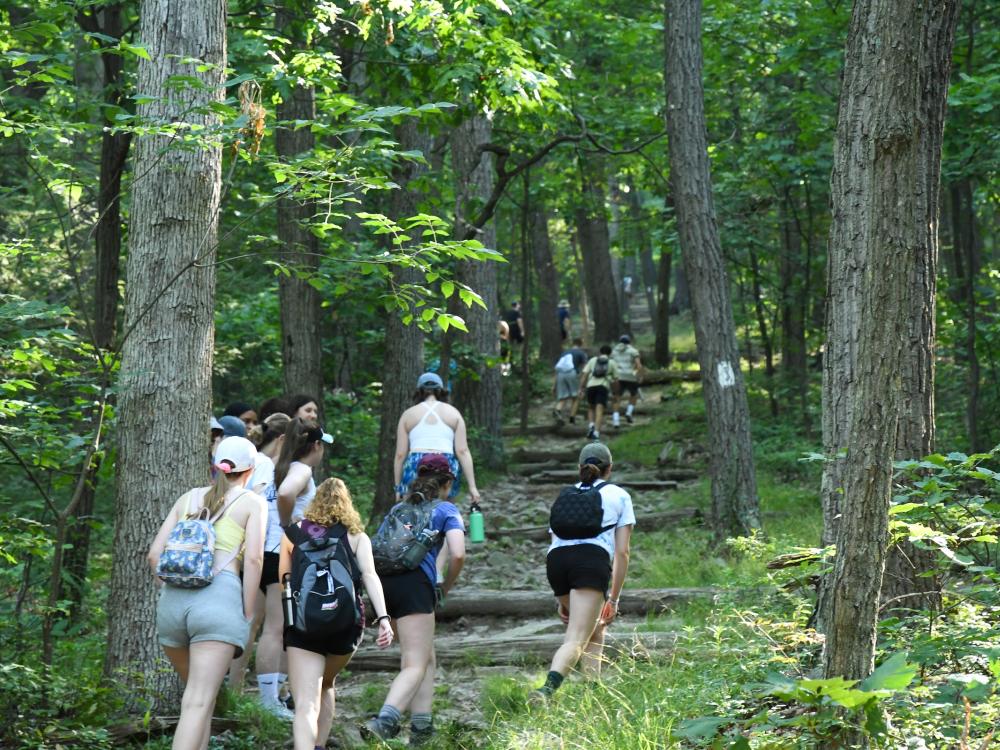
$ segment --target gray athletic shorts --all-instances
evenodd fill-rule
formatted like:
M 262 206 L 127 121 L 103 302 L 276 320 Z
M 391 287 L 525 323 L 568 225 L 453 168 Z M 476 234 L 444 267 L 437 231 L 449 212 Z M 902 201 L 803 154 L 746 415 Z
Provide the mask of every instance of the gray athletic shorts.
M 568 372 L 556 372 L 556 382 L 557 400 L 560 400 L 573 398 L 578 394 L 579 384 L 578 374 L 574 371 Z
M 242 654 L 249 638 L 250 622 L 244 618 L 243 609 L 242 582 L 235 573 L 227 570 L 216 574 L 210 585 L 199 589 L 187 589 L 166 585 L 162 587 L 156 613 L 159 644 L 163 646 L 181 648 L 186 647 L 195 642 L 216 641 L 231 644 L 237 648 L 234 658 Z

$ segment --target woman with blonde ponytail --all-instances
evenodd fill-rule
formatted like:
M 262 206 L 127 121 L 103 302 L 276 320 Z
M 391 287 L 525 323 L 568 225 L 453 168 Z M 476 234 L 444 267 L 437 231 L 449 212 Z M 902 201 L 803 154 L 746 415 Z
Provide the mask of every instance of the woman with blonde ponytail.
M 266 510 L 264 499 L 246 488 L 255 465 L 257 451 L 251 442 L 242 437 L 231 437 L 220 441 L 212 461 L 217 474 L 214 486 L 193 489 L 177 500 L 161 526 L 149 549 L 148 560 L 154 574 L 172 531 L 179 521 L 205 514 L 213 521 L 215 536 L 213 578 L 204 588 L 181 588 L 170 585 L 163 586 L 157 608 L 158 641 L 185 685 L 180 714 L 172 745 L 175 750 L 192 750 L 208 747 L 212 714 L 217 693 L 233 658 L 241 654 L 247 642 L 250 623 L 255 608 L 262 568 Z

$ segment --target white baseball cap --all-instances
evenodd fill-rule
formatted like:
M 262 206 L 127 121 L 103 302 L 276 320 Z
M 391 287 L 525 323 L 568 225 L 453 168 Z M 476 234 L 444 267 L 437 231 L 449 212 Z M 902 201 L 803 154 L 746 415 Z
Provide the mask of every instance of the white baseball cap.
M 233 436 L 223 439 L 218 445 L 213 459 L 213 463 L 216 469 L 226 474 L 243 472 L 254 468 L 256 461 L 257 451 L 252 442 L 242 437 Z

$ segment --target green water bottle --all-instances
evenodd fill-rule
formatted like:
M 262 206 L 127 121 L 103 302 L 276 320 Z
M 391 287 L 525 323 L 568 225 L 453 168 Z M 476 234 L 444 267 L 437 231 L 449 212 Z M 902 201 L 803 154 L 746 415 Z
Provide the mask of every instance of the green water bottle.
M 476 543 L 481 543 L 485 541 L 484 522 L 483 515 L 478 504 L 474 501 L 472 504 L 469 520 L 469 537 L 471 542 Z

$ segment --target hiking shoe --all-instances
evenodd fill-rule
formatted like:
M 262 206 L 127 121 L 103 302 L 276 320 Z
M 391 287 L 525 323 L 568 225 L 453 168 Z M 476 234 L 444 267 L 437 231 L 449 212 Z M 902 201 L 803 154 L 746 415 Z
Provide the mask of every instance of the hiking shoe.
M 530 691 L 527 697 L 527 703 L 530 708 L 542 708 L 548 705 L 551 695 L 550 693 L 542 689 L 537 689 Z
M 629 414 L 626 414 L 626 420 L 628 424 L 634 424 L 634 419 L 633 415 Z
M 597 434 L 595 430 L 594 426 L 590 426 L 589 431 L 588 429 L 587 437 L 590 439 L 595 439 Z
M 359 727 L 361 735 L 364 739 L 375 739 L 386 740 L 391 739 L 397 735 L 400 730 L 398 725 L 393 726 L 386 722 L 381 720 L 378 716 L 374 716 Z
M 432 723 L 425 727 L 419 728 L 411 724 L 409 738 L 409 747 L 419 747 L 425 745 L 432 740 L 435 734 L 435 729 Z
M 294 712 L 279 701 L 272 703 L 261 703 L 262 707 L 270 714 L 282 720 L 291 721 L 294 719 Z
M 574 416 L 570 416 L 568 419 L 570 424 L 575 424 L 576 420 L 576 417 Z

